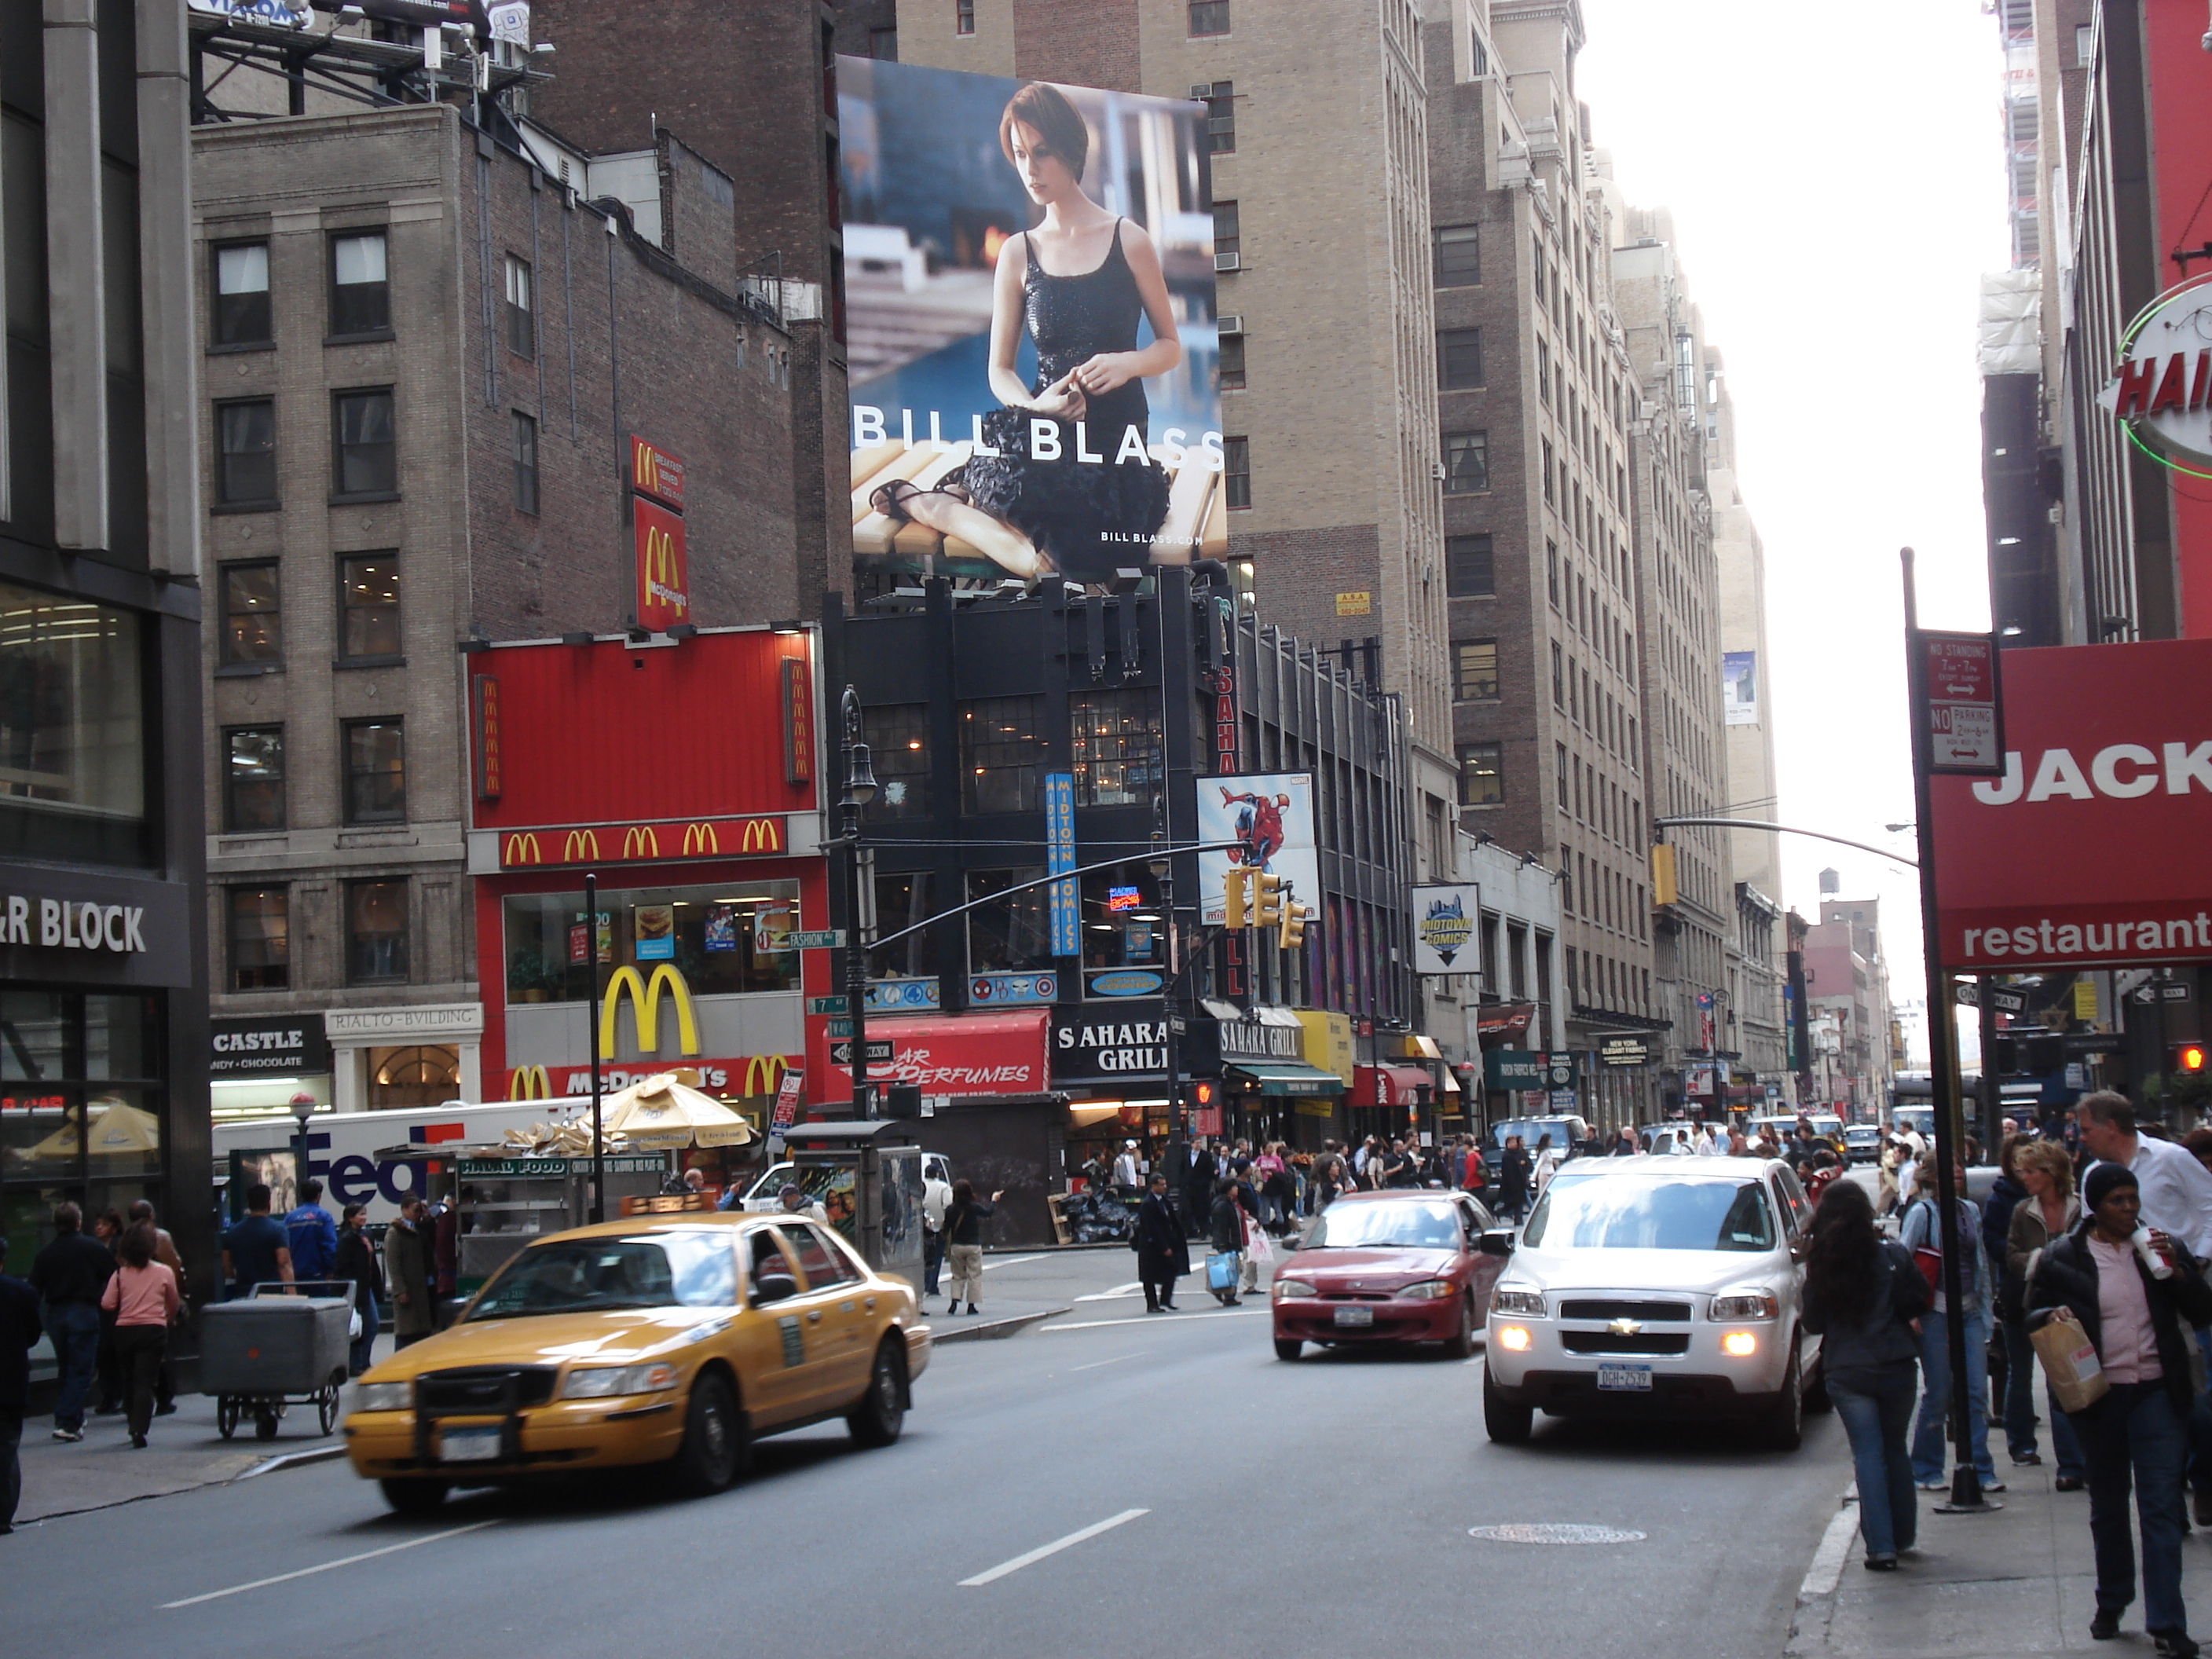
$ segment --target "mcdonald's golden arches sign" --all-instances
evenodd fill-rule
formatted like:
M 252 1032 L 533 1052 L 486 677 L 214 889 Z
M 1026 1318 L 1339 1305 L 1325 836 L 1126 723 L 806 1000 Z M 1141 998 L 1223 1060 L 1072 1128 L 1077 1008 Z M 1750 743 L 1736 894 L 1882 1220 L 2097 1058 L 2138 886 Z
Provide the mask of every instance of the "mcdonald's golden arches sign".
M 779 815 L 568 827 L 551 826 L 500 832 L 498 864 L 502 870 L 587 864 L 605 865 L 713 858 L 781 856 L 787 851 L 787 820 Z

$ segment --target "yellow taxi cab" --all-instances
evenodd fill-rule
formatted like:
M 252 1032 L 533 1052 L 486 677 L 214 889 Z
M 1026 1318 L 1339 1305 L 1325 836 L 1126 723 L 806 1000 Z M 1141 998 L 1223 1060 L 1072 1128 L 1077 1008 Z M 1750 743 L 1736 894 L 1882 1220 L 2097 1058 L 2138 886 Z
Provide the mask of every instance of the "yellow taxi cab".
M 681 1490 L 705 1494 L 726 1488 L 747 1465 L 753 1438 L 842 1416 L 859 1444 L 880 1447 L 896 1440 L 930 1351 L 930 1331 L 906 1282 L 875 1272 L 830 1228 L 801 1216 L 694 1212 L 632 1218 L 550 1236 L 518 1253 L 481 1289 L 449 1328 L 400 1351 L 365 1373 L 343 1431 L 356 1473 L 379 1480 L 388 1504 L 406 1513 L 434 1509 L 455 1485 L 499 1485 L 548 1474 L 662 1462 Z

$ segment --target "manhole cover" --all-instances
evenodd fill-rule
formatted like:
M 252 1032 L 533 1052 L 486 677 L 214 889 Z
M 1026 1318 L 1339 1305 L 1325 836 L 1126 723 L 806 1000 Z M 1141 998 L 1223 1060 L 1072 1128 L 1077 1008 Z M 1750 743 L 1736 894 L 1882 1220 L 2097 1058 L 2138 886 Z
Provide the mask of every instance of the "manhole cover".
M 1509 1523 L 1469 1528 L 1469 1535 L 1480 1540 L 1519 1544 L 1547 1545 L 1594 1545 L 1626 1543 L 1644 1540 L 1645 1533 L 1589 1524 L 1571 1523 Z

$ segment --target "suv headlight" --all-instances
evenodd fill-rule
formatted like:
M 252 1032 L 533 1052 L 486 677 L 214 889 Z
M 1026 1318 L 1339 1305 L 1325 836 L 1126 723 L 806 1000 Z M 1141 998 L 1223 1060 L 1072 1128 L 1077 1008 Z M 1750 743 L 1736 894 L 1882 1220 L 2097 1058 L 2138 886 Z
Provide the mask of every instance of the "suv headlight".
M 1291 1279 L 1279 1278 L 1273 1282 L 1272 1293 L 1275 1298 L 1313 1298 L 1318 1294 L 1316 1286 L 1309 1282 Z
M 1544 1317 L 1546 1310 L 1542 1293 L 1530 1290 L 1500 1288 L 1494 1289 L 1492 1307 L 1494 1313 L 1530 1317 Z
M 371 1412 L 405 1411 L 412 1408 L 413 1384 L 411 1381 L 402 1382 L 364 1382 L 357 1385 L 353 1409 Z
M 1769 1321 L 1778 1318 L 1778 1301 L 1771 1292 L 1762 1289 L 1741 1288 L 1712 1297 L 1708 1317 L 1714 1322 Z
M 580 1368 L 569 1370 L 562 1389 L 563 1398 L 581 1399 L 631 1395 L 673 1389 L 677 1381 L 677 1368 L 665 1363 L 650 1363 L 621 1367 Z
M 1455 1287 L 1447 1280 L 1432 1279 L 1413 1283 L 1401 1288 L 1395 1293 L 1401 1298 L 1417 1300 L 1444 1299 L 1456 1294 Z

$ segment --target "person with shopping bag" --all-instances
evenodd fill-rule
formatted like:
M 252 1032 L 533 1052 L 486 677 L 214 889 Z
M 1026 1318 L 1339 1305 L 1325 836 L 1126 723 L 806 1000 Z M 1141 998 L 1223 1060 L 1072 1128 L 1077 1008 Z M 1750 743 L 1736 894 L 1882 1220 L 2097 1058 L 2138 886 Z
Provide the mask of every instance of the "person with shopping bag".
M 1208 1236 L 1210 1250 L 1206 1263 L 1208 1289 L 1224 1306 L 1240 1306 L 1239 1281 L 1242 1268 L 1246 1224 L 1243 1211 L 1237 1197 L 1237 1182 L 1234 1177 L 1223 1177 L 1217 1184 L 1209 1217 Z
M 2138 1178 L 2123 1164 L 2093 1165 L 2082 1186 L 2086 1215 L 2075 1230 L 2038 1252 L 2028 1273 L 2028 1324 L 2032 1331 L 2069 1316 L 2092 1346 L 2104 1391 L 2069 1416 L 2087 1467 L 2097 1585 L 2090 1635 L 2102 1641 L 2117 1636 L 2123 1611 L 2136 1599 L 2136 1559 L 2127 1509 L 2132 1484 L 2141 1537 L 2147 1629 L 2163 1659 L 2196 1659 L 2199 1646 L 2189 1637 L 2182 1587 L 2183 1480 L 2188 1456 L 2187 1420 L 2193 1403 L 2192 1328 L 2212 1322 L 2212 1292 L 2188 1251 L 2163 1231 L 2141 1228 Z

